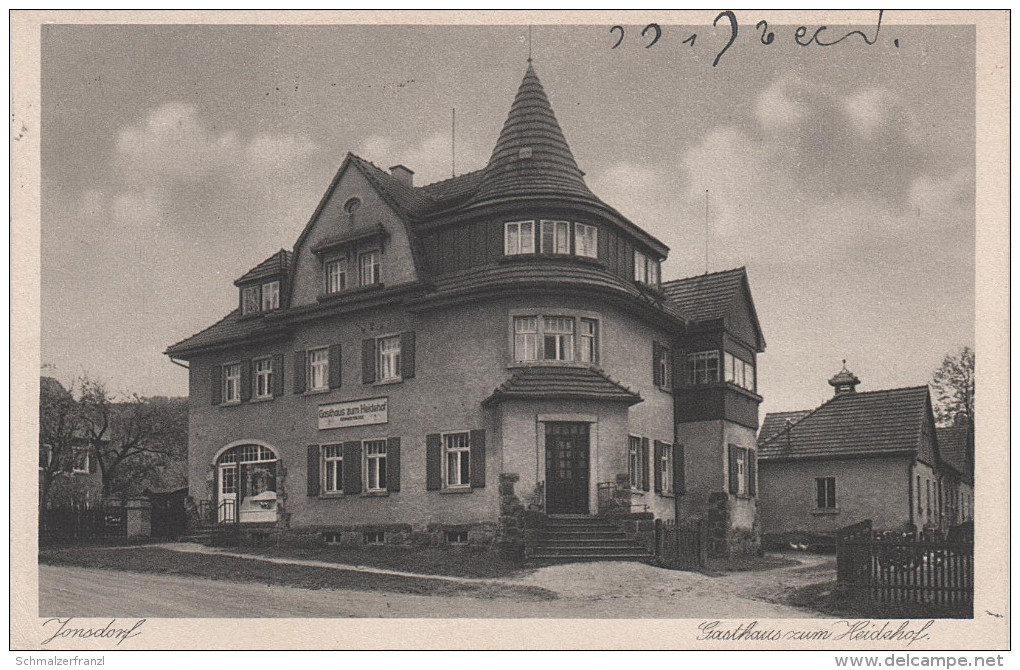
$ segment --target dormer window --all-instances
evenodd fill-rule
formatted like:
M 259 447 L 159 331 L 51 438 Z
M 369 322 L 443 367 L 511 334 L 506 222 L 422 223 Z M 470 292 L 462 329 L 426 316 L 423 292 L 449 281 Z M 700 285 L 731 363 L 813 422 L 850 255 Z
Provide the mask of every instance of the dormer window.
M 376 284 L 380 282 L 380 274 L 379 251 L 370 251 L 359 255 L 360 280 L 360 286 L 366 286 Z
M 641 283 L 655 287 L 659 286 L 659 262 L 638 250 L 634 250 L 634 280 Z
M 262 285 L 262 298 L 261 305 L 262 311 L 269 311 L 279 309 L 280 305 L 280 281 L 274 281 Z
M 343 291 L 347 286 L 347 263 L 346 259 L 339 259 L 330 261 L 326 265 L 326 292 L 330 294 Z
M 256 313 L 260 310 L 260 286 L 249 286 L 242 289 L 242 313 L 246 315 Z
M 345 202 L 344 206 L 344 210 L 348 215 L 352 215 L 360 208 L 361 204 L 360 198 L 352 197 Z

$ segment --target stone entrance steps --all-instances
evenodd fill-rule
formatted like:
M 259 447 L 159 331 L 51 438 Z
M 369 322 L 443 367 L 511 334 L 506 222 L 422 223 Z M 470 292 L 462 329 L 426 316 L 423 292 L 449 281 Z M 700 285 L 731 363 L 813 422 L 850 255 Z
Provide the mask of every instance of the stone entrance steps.
M 592 560 L 630 560 L 641 561 L 648 560 L 653 557 L 642 545 L 618 529 L 611 523 L 602 519 L 587 517 L 551 517 L 546 520 L 543 526 L 537 533 L 533 544 L 528 554 L 528 559 L 544 562 L 558 562 Z

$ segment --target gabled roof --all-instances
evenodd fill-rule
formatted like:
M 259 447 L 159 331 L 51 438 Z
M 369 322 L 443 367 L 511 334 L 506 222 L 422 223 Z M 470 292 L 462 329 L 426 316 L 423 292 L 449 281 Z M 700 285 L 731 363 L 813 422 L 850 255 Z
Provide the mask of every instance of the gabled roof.
M 705 323 L 723 319 L 728 316 L 741 291 L 745 292 L 753 328 L 757 336 L 756 344 L 761 351 L 765 348 L 765 342 L 754 306 L 747 275 L 746 268 L 742 266 L 738 268 L 669 281 L 661 284 L 662 291 L 678 310 L 682 312 L 688 320 L 697 323 Z
M 759 443 L 758 456 L 760 460 L 811 459 L 816 458 L 846 458 L 899 453 L 916 452 L 920 446 L 923 425 L 930 411 L 928 386 L 913 387 L 869 392 L 848 393 L 836 396 L 800 419 L 789 431 L 781 430 Z
M 621 402 L 632 405 L 642 401 L 640 395 L 630 390 L 611 378 L 603 371 L 594 367 L 573 367 L 536 365 L 522 368 L 516 372 L 506 381 L 494 390 L 493 394 L 484 401 L 484 405 L 493 404 L 509 399 L 576 399 Z
M 733 301 L 746 275 L 745 267 L 663 282 L 661 286 L 662 290 L 691 321 L 702 322 L 725 318 Z
M 292 253 L 281 248 L 280 250 L 247 272 L 234 282 L 238 286 L 245 283 L 271 277 L 287 275 L 292 259 Z
M 951 426 L 936 428 L 936 434 L 940 459 L 966 478 L 969 479 L 971 472 L 969 461 L 968 448 L 971 426 Z
M 812 410 L 801 410 L 797 411 L 773 412 L 767 414 L 759 431 L 758 444 L 760 445 L 768 439 L 787 428 L 787 422 L 794 424 L 810 414 Z

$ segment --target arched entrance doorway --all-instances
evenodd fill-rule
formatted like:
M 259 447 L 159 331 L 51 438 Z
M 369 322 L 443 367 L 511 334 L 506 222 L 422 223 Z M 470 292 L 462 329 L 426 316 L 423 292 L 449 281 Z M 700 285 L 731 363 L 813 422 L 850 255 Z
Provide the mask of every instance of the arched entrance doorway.
M 253 443 L 233 446 L 223 451 L 215 460 L 217 503 L 217 520 L 221 523 L 240 522 L 244 523 L 275 522 L 277 518 L 277 468 L 279 460 L 274 451 L 267 446 Z

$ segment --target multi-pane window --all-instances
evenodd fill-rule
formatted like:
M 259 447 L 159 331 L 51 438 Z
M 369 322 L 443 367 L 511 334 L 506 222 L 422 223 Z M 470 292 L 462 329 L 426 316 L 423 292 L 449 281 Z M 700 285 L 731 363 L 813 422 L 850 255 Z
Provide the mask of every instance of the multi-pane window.
M 260 308 L 260 286 L 249 286 L 242 289 L 242 313 L 245 314 L 257 313 Z
M 659 262 L 640 251 L 634 250 L 634 280 L 646 284 L 653 286 L 658 286 L 659 282 Z
M 378 355 L 378 376 L 380 381 L 399 379 L 401 378 L 401 345 L 399 336 L 379 338 L 377 347 Z
M 329 370 L 329 365 L 328 348 L 321 348 L 308 351 L 308 386 L 310 390 L 319 390 L 328 388 Z
M 365 466 L 365 482 L 367 491 L 386 491 L 386 455 L 387 445 L 386 440 L 371 440 L 364 442 Z
M 360 281 L 360 285 L 365 286 L 372 285 L 380 282 L 380 274 L 379 251 L 371 251 L 359 255 Z
M 347 264 L 346 259 L 338 259 L 326 263 L 326 293 L 335 293 L 345 290 L 347 283 Z
M 569 222 L 563 221 L 555 221 L 543 220 L 541 223 L 541 252 L 548 254 L 570 254 L 570 226 Z
M 714 383 L 719 381 L 719 351 L 708 351 L 695 353 L 688 355 L 689 384 L 694 385 Z
M 222 397 L 224 402 L 240 402 L 240 396 L 241 368 L 241 363 L 231 363 L 223 366 L 223 390 Z
M 342 492 L 343 484 L 343 469 L 342 444 L 330 444 L 322 446 L 323 462 L 324 490 L 327 493 L 337 493 Z
M 819 509 L 836 509 L 836 481 L 834 477 L 824 477 L 822 478 L 816 478 L 816 507 Z
M 543 317 L 543 360 L 570 361 L 574 360 L 574 319 L 569 317 Z
M 535 252 L 535 223 L 532 221 L 522 221 L 520 222 L 511 222 L 505 224 L 505 255 L 509 255 L 530 254 Z
M 221 494 L 237 494 L 237 466 L 220 467 L 221 484 L 220 489 Z
M 629 481 L 631 488 L 636 489 L 640 488 L 642 484 L 643 470 L 641 442 L 641 437 L 629 436 L 628 457 L 628 463 Z
M 665 444 L 660 445 L 660 488 L 663 493 L 670 493 L 673 489 L 673 445 Z
M 660 386 L 667 389 L 671 387 L 672 381 L 672 354 L 670 348 L 663 346 L 658 346 L 655 352 L 656 358 L 655 362 L 657 375 L 656 376 Z
M 267 398 L 272 397 L 273 391 L 273 371 L 271 358 L 266 358 L 254 361 L 255 371 L 255 383 L 254 396 L 257 398 Z
M 518 361 L 532 361 L 538 359 L 537 341 L 538 333 L 538 317 L 534 316 L 514 317 L 514 358 Z
M 748 491 L 748 472 L 747 463 L 748 457 L 746 449 L 737 449 L 735 460 L 736 467 L 737 495 L 746 495 Z
M 580 360 L 584 362 L 589 362 L 594 363 L 598 361 L 598 323 L 596 319 L 582 318 L 579 320 L 580 326 Z
M 262 289 L 262 302 L 261 300 L 262 311 L 270 311 L 280 308 L 280 281 L 274 281 L 263 284 Z
M 575 255 L 592 258 L 597 258 L 598 241 L 597 230 L 595 226 L 579 223 L 575 223 Z
M 445 478 L 446 486 L 450 488 L 461 487 L 466 487 L 470 485 L 470 461 L 469 432 L 444 434 L 445 470 Z
M 756 386 L 755 371 L 754 366 L 727 352 L 724 355 L 724 377 L 725 381 L 733 383 L 746 389 L 751 391 L 755 391 Z

